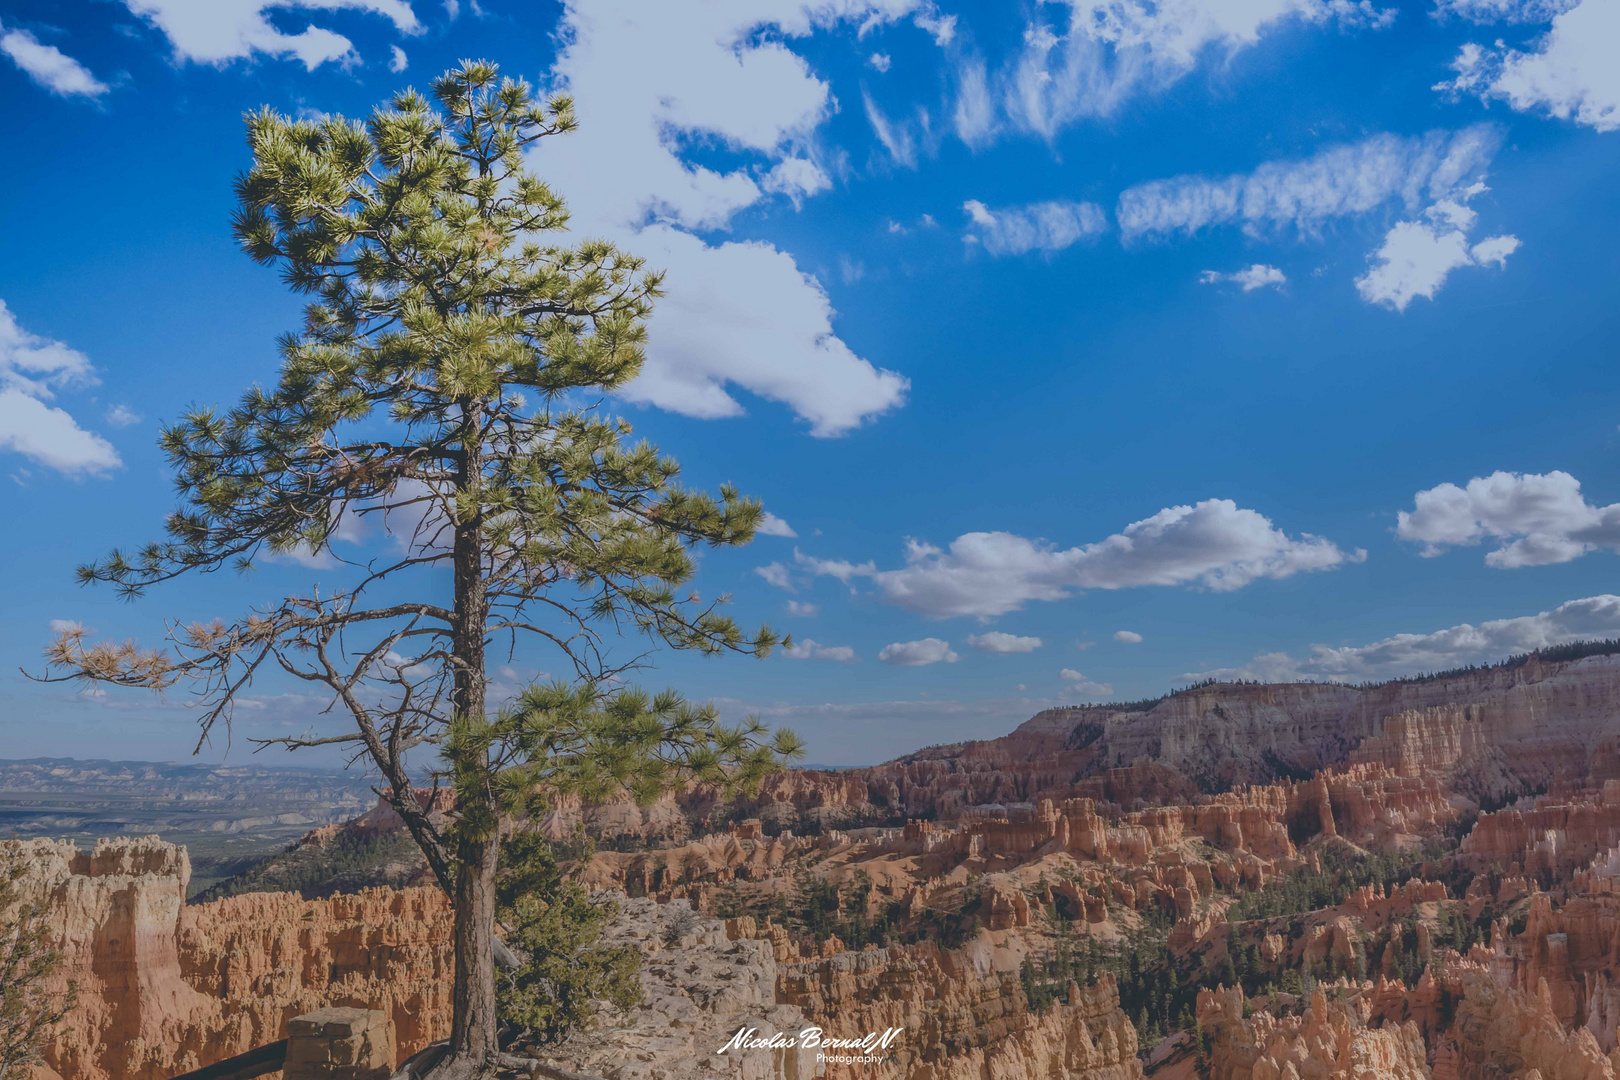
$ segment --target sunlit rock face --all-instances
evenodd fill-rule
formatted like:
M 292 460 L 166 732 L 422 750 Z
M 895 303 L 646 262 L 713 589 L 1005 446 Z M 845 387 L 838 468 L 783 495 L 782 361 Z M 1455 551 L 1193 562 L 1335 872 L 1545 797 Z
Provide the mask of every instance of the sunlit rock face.
M 438 889 L 377 890 L 307 902 L 292 894 L 252 894 L 192 907 L 183 903 L 191 871 L 184 849 L 150 838 L 103 841 L 87 853 L 66 842 L 24 841 L 26 892 L 48 899 L 53 943 L 65 957 L 57 981 L 78 983 L 78 1004 L 47 1049 L 47 1066 L 65 1080 L 161 1080 L 284 1037 L 290 1018 L 326 1005 L 380 1008 L 391 1015 L 401 1046 L 422 1045 L 447 1031 L 450 1003 L 449 909 Z
M 1242 993 L 1235 990 L 1205 991 L 1199 995 L 1197 1010 L 1199 1024 L 1212 1038 L 1208 1072 L 1210 1080 L 1280 1080 L 1285 1077 L 1312 1077 L 1336 1080 L 1429 1080 L 1425 1044 L 1417 1025 L 1411 1022 L 1370 1025 L 1366 1003 L 1354 997 L 1330 999 L 1319 989 L 1301 1015 L 1278 1018 L 1265 1011 L 1244 1017 Z

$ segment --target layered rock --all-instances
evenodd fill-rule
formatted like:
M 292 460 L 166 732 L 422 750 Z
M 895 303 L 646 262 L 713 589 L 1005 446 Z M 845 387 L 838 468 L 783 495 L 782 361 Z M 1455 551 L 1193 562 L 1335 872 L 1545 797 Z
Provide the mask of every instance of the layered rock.
M 1302 1015 L 1277 1017 L 1266 1011 L 1244 1018 L 1242 992 L 1236 989 L 1200 990 L 1197 1006 L 1198 1023 L 1211 1037 L 1209 1080 L 1278 1080 L 1305 1077 L 1339 1080 L 1429 1080 L 1425 1042 L 1416 1024 L 1410 1022 L 1372 1027 L 1368 1024 L 1369 1009 L 1359 995 L 1330 1001 L 1322 989 L 1318 989 Z
M 1538 798 L 1529 807 L 1516 807 L 1481 815 L 1473 830 L 1463 839 L 1462 850 L 1480 868 L 1495 861 L 1517 874 L 1563 876 L 1588 863 L 1604 851 L 1620 843 L 1620 781 L 1609 780 L 1600 788 L 1591 788 Z
M 1436 1068 L 1436 1080 L 1476 1080 L 1504 1076 L 1540 1076 L 1548 1080 L 1613 1080 L 1617 1064 L 1606 1055 L 1591 1032 L 1584 1028 L 1568 1029 L 1557 1017 L 1546 982 L 1539 982 L 1531 993 L 1504 986 L 1487 974 L 1471 973 L 1465 978 L 1465 993 L 1454 1028 L 1446 1037 L 1446 1078 Z
M 438 889 L 380 890 L 306 902 L 291 894 L 255 894 L 189 907 L 183 903 L 190 872 L 185 849 L 150 838 L 103 841 L 87 853 L 66 842 L 25 841 L 26 889 L 48 899 L 53 944 L 65 958 L 57 977 L 78 983 L 78 1003 L 46 1051 L 46 1065 L 67 1080 L 161 1080 L 284 1037 L 292 1017 L 329 1005 L 384 1009 L 392 1017 L 401 1050 L 407 1053 L 447 1031 L 449 1011 L 449 911 Z

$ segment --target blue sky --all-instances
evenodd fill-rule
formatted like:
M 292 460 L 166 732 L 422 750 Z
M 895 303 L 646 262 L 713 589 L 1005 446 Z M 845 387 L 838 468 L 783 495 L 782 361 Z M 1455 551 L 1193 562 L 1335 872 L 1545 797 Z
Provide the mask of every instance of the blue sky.
M 1050 703 L 1139 699 L 1199 676 L 1370 679 L 1492 659 L 1554 641 L 1620 634 L 1614 551 L 1620 546 L 1620 371 L 1614 362 L 1620 275 L 1620 5 L 1611 0 L 1443 0 L 1439 7 L 1325 0 L 942 6 L 910 0 L 533 4 L 364 0 L 9 2 L 1 8 L 0 459 L 8 501 L 0 661 L 37 671 L 54 623 L 81 622 L 97 637 L 156 639 L 165 619 L 221 616 L 318 581 L 322 571 L 290 563 L 175 585 L 130 606 L 72 583 L 73 565 L 157 535 L 173 495 L 154 439 L 187 404 L 226 402 L 276 371 L 275 336 L 297 326 L 299 302 L 232 244 L 231 177 L 248 163 L 240 115 L 265 103 L 286 113 L 354 115 L 472 55 L 578 97 L 581 131 L 538 152 L 532 164 L 571 201 L 575 234 L 608 236 L 670 274 L 643 377 L 612 406 L 683 462 L 693 483 L 730 481 L 763 498 L 780 523 L 745 549 L 705 555 L 698 587 L 732 594 L 736 615 L 792 631 L 795 653 L 761 662 L 662 655 L 642 679 L 797 728 L 816 762 L 864 764 L 932 743 L 1001 734 Z M 177 758 L 196 738 L 183 696 L 86 695 L 0 676 L 0 754 Z M 319 703 L 266 683 L 238 735 L 320 727 Z M 511 682 L 550 669 L 539 653 L 514 658 Z

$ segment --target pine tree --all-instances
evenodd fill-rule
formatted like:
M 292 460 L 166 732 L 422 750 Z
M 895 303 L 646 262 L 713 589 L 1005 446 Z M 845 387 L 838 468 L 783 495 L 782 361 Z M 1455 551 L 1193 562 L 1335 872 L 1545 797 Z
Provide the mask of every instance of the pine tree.
M 671 691 L 652 697 L 618 683 L 643 657 L 619 652 L 625 628 L 677 649 L 767 655 L 779 640 L 767 627 L 748 635 L 711 600 L 683 593 L 693 572 L 692 547 L 746 544 L 762 520 L 762 505 L 725 486 L 717 498 L 680 486 L 678 464 L 646 443 L 631 444 L 629 424 L 604 412 L 603 399 L 637 376 L 659 276 L 604 241 L 562 245 L 563 200 L 523 166 L 525 151 L 576 126 L 569 99 L 538 100 L 526 83 L 501 78 L 494 64 L 474 61 L 435 80 L 430 99 L 407 90 L 360 124 L 338 118 L 293 121 L 266 110 L 246 118 L 253 165 L 237 182 L 236 236 L 244 250 L 310 299 L 301 332 L 283 338 L 278 383 L 248 390 L 229 413 L 194 408 L 161 436 L 182 498 L 162 541 L 80 568 L 81 581 L 110 583 L 126 598 L 184 574 L 249 568 L 266 555 L 297 553 L 334 564 L 342 586 L 289 597 L 233 620 L 172 626 L 165 650 L 87 641 L 74 629 L 51 645 L 49 676 L 156 689 L 186 684 L 201 696 L 202 746 L 262 672 L 282 671 L 329 694 L 345 731 L 257 741 L 286 747 L 335 746 L 367 761 L 454 905 L 455 990 L 450 1051 L 432 1075 L 455 1078 L 484 1074 L 498 1051 L 494 927 L 501 820 L 540 810 L 546 793 L 655 795 L 684 778 L 747 788 L 798 747 L 788 732 L 771 739 L 756 720 L 729 728 Z M 529 642 L 549 647 L 570 679 L 491 701 L 486 650 L 521 650 Z M 414 792 L 406 755 L 420 747 L 440 752 L 439 779 L 453 789 L 456 807 L 447 828 L 431 819 Z M 361 565 L 331 541 L 363 526 L 390 530 L 402 546 Z
M 0 843 L 0 1080 L 22 1075 L 39 1061 L 45 1038 L 73 1007 L 77 993 L 72 985 L 57 990 L 51 981 L 63 958 L 49 943 L 44 902 L 24 895 L 19 885 L 25 866 L 18 841 Z

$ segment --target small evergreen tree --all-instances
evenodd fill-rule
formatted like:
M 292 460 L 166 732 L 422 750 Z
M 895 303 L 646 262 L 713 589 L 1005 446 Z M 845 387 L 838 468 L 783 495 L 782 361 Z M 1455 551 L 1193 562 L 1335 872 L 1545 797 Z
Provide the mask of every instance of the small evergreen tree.
M 630 945 L 611 946 L 601 943 L 602 932 L 617 911 L 616 904 L 593 902 L 584 886 L 559 868 L 550 843 L 535 831 L 517 833 L 502 847 L 502 871 L 497 880 L 497 914 L 509 929 L 508 940 L 528 957 L 518 968 L 499 973 L 500 1017 L 520 1041 L 541 1046 L 554 1044 L 592 1018 L 597 1000 L 605 1000 L 622 1009 L 638 1004 L 642 993 L 639 981 L 640 954 Z

